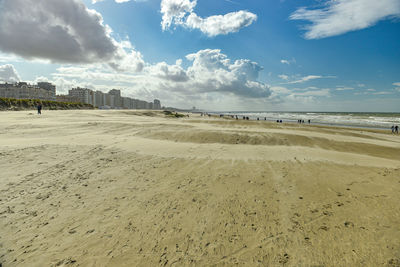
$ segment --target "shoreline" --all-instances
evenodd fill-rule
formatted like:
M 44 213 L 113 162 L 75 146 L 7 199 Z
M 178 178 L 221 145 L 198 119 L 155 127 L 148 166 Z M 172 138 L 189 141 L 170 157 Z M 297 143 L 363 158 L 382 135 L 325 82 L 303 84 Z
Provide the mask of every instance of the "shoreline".
M 385 130 L 389 129 L 393 125 L 400 125 L 400 114 L 396 112 L 392 113 L 380 113 L 381 114 L 387 114 L 398 115 L 399 121 L 397 122 L 388 122 L 386 127 L 382 125 L 372 125 L 365 123 L 366 124 L 356 123 L 345 123 L 325 122 L 317 121 L 321 119 L 311 118 L 313 117 L 307 118 L 302 118 L 302 116 L 309 114 L 306 112 L 265 112 L 265 114 L 270 113 L 278 113 L 284 114 L 288 113 L 293 114 L 298 114 L 299 117 L 305 120 L 304 124 L 309 125 L 307 121 L 309 119 L 311 119 L 311 124 L 315 125 L 328 126 L 332 126 L 356 128 L 367 128 Z M 293 119 L 283 118 L 268 118 L 268 116 L 266 121 L 276 122 L 278 119 L 283 121 L 283 123 L 293 123 L 297 124 L 297 119 L 291 118 Z M 263 112 L 260 112 L 261 116 L 251 115 L 258 112 L 248 112 L 251 120 L 257 120 L 257 117 L 260 118 L 260 121 L 265 121 L 264 118 L 266 116 L 262 116 Z M 359 112 L 360 113 L 355 112 L 349 113 L 351 112 L 332 112 L 332 114 L 340 114 L 344 115 L 349 114 L 366 114 L 370 115 L 375 114 L 379 113 L 367 113 Z M 226 113 L 219 113 L 228 116 L 233 116 L 237 114 L 242 114 L 237 116 L 241 117 L 246 116 L 245 113 L 224 112 Z M 329 112 L 322 112 L 320 113 L 312 113 L 315 114 L 322 114 L 319 116 L 330 116 Z M 218 116 L 220 115 L 217 113 L 209 113 Z

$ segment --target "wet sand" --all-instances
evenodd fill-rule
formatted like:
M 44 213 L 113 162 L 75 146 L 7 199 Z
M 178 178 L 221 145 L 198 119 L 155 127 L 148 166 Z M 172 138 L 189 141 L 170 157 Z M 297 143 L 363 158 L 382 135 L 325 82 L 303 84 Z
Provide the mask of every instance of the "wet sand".
M 204 118 L 197 115 L 182 119 L 166 118 L 161 112 L 145 111 L 45 111 L 41 117 L 30 111 L 0 112 L 0 263 L 4 266 L 294 266 L 400 266 L 400 137 L 384 131 L 265 122 Z

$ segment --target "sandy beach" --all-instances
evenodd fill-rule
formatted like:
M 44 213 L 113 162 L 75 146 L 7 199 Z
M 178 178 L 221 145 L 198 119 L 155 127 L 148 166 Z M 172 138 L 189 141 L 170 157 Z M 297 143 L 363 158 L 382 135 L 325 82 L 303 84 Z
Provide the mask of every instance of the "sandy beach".
M 310 266 L 400 266 L 400 136 L 391 135 L 389 131 L 359 129 L 211 118 L 191 114 L 189 118 L 166 118 L 163 113 L 154 111 L 45 111 L 41 117 L 33 111 L 0 112 L 0 263 L 4 266 Z

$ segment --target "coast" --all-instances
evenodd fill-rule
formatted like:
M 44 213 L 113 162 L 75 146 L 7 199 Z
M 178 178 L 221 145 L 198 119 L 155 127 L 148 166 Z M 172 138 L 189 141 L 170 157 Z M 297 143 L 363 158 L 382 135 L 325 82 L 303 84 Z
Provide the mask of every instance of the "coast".
M 304 124 L 233 120 L 194 114 L 181 118 L 168 117 L 159 111 L 106 110 L 84 110 L 45 111 L 41 116 L 24 111 L 0 112 L 0 263 L 4 266 L 186 266 L 230 266 L 238 264 L 248 266 L 400 266 L 400 135 L 391 135 L 389 131 L 349 128 L 316 126 Z

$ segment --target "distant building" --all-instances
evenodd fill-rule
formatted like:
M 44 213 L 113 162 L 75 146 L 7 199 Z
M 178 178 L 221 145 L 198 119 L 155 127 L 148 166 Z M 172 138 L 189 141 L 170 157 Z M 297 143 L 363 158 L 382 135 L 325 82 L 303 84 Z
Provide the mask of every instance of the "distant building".
M 114 95 L 106 94 L 105 97 L 105 106 L 107 106 L 111 108 L 115 108 L 115 97 Z
M 38 82 L 38 87 L 46 90 L 51 93 L 51 94 L 53 98 L 52 100 L 56 100 L 56 86 L 48 82 Z
M 161 104 L 160 100 L 156 99 L 154 99 L 153 105 L 153 109 L 158 110 L 162 109 L 161 108 Z
M 55 101 L 55 93 L 56 89 L 54 85 L 47 83 L 49 85 L 48 89 L 41 88 L 37 85 L 30 85 L 25 82 L 18 82 L 20 83 L 10 84 L 6 83 L 4 84 L 0 84 L 0 97 L 10 98 L 23 99 L 33 99 L 46 100 L 50 100 Z
M 96 107 L 104 109 L 161 109 L 161 102 L 157 99 L 154 100 L 154 102 L 148 102 L 141 100 L 121 96 L 121 90 L 113 89 L 106 93 L 99 91 L 95 91 L 85 88 L 78 88 L 80 87 L 69 90 L 69 97 L 73 97 L 83 103 L 91 104 Z
M 70 90 L 68 95 L 71 97 L 74 97 L 80 100 L 78 101 L 84 103 L 88 104 L 92 104 L 91 94 L 91 90 L 86 88 L 81 88 L 77 87 Z
M 126 97 L 122 97 L 122 107 L 125 109 L 133 109 L 133 100 L 130 98 Z
M 100 91 L 96 91 L 95 94 L 94 100 L 94 104 L 93 105 L 97 107 L 101 107 L 105 105 L 105 95 L 104 93 Z
M 116 89 L 113 89 L 109 91 L 108 94 L 114 96 L 114 105 L 112 107 L 118 108 L 122 108 L 123 106 L 121 95 L 121 91 Z
M 78 98 L 67 95 L 57 95 L 56 97 L 56 101 L 59 102 L 67 102 L 72 103 L 81 102 Z

